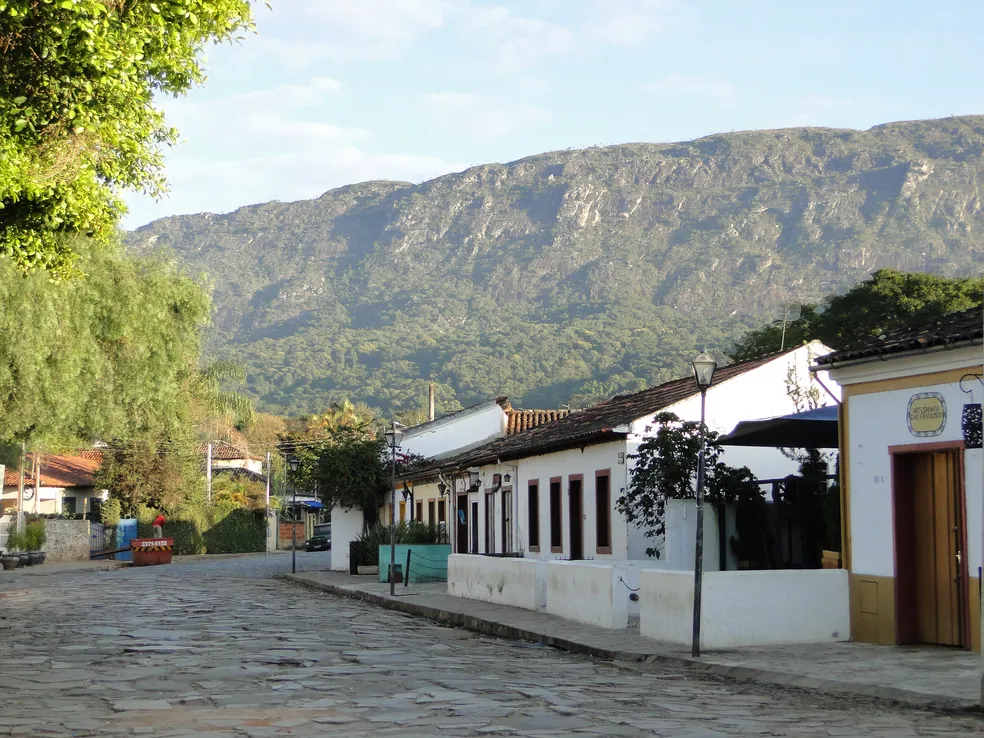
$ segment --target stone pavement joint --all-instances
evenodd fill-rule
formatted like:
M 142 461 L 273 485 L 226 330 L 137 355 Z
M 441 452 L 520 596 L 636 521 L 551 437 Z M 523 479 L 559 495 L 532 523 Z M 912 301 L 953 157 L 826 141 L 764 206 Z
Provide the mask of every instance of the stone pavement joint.
M 728 679 L 751 681 L 792 689 L 856 696 L 923 709 L 964 712 L 981 712 L 977 693 L 981 670 L 979 655 L 952 649 L 904 648 L 854 643 L 810 644 L 782 647 L 759 647 L 707 652 L 697 659 L 675 644 L 664 643 L 640 636 L 637 629 L 611 630 L 570 621 L 544 613 L 460 598 L 447 594 L 444 584 L 397 586 L 394 598 L 389 595 L 388 586 L 372 579 L 331 572 L 309 572 L 285 577 L 302 586 L 373 604 L 384 608 L 497 637 L 538 643 L 588 657 L 645 667 L 675 667 Z M 839 671 L 835 676 L 819 676 L 826 671 Z M 871 668 L 865 670 L 865 659 L 869 659 Z

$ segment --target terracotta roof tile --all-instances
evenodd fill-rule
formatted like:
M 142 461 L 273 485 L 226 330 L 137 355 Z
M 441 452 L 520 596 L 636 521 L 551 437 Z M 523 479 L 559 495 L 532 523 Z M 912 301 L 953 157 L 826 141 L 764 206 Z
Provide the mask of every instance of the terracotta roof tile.
M 905 329 L 888 332 L 883 336 L 859 345 L 854 348 L 835 351 L 815 360 L 818 366 L 830 366 L 837 363 L 862 359 L 888 357 L 894 354 L 947 347 L 968 342 L 981 343 L 984 338 L 984 306 L 978 306 L 947 315 L 938 320 Z
M 236 460 L 245 459 L 260 460 L 260 457 L 256 457 L 241 449 L 229 443 L 222 441 L 212 441 L 212 456 L 213 460 Z M 196 446 L 196 452 L 204 457 L 207 453 L 208 442 L 199 442 Z
M 507 417 L 506 435 L 511 435 L 523 432 L 542 425 L 556 421 L 570 414 L 570 410 L 564 409 L 511 409 L 506 411 Z
M 101 464 L 102 452 L 95 450 L 85 450 L 72 455 L 54 455 L 42 454 L 41 463 L 40 486 L 45 487 L 63 488 L 76 487 L 94 487 L 94 474 Z M 3 482 L 4 487 L 14 487 L 18 485 L 19 474 L 17 468 L 9 468 L 5 470 Z M 28 471 L 25 475 L 25 486 L 34 486 L 34 479 Z M 26 465 L 28 470 L 32 467 L 32 455 L 28 453 Z

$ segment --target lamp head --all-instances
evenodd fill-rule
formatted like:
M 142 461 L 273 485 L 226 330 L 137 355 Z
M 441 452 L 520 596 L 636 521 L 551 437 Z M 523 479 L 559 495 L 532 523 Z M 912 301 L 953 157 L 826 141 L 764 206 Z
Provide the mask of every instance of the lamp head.
M 387 429 L 384 434 L 387 440 L 388 445 L 395 448 L 400 445 L 401 442 L 404 435 L 405 426 L 395 421 L 393 421 Z
M 695 380 L 697 385 L 700 390 L 705 390 L 711 386 L 714 373 L 717 365 L 715 359 L 705 352 L 701 352 L 692 362 L 692 368 Z
M 300 459 L 294 455 L 290 455 L 287 460 L 288 466 L 291 472 L 295 472 L 299 469 L 300 463 Z

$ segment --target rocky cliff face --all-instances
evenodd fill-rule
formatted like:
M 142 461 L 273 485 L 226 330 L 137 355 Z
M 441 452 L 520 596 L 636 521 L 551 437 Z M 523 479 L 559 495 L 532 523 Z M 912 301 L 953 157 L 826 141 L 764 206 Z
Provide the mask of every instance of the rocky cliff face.
M 590 398 L 672 376 L 692 347 L 723 345 L 747 325 L 760 323 L 782 301 L 810 301 L 854 283 L 879 267 L 979 275 L 984 257 L 982 195 L 984 117 L 888 124 L 864 132 L 814 128 L 723 134 L 678 144 L 638 144 L 548 153 L 503 165 L 485 165 L 418 185 L 374 181 L 334 190 L 311 202 L 257 204 L 226 215 L 181 216 L 157 221 L 129 235 L 135 249 L 163 245 L 214 280 L 216 311 L 213 351 L 249 364 L 255 390 L 269 408 L 312 411 L 332 397 L 364 399 L 388 410 L 418 405 L 419 378 L 439 380 L 448 407 L 503 392 L 550 404 Z

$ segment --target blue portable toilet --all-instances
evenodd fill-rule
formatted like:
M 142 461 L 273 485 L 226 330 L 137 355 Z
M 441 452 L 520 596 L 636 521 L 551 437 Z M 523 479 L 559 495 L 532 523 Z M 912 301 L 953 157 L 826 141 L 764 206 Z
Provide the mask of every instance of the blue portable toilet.
M 126 561 L 132 561 L 132 553 L 130 550 L 130 542 L 138 537 L 137 530 L 137 519 L 122 519 L 118 522 L 116 536 L 116 544 L 117 548 L 126 548 L 126 551 L 115 555 L 115 560 Z

